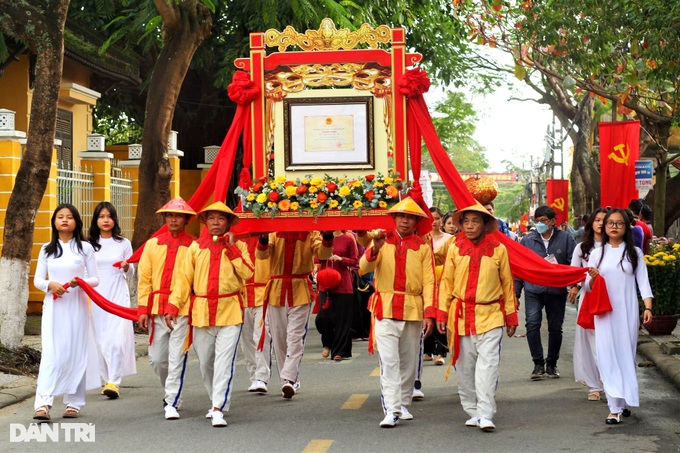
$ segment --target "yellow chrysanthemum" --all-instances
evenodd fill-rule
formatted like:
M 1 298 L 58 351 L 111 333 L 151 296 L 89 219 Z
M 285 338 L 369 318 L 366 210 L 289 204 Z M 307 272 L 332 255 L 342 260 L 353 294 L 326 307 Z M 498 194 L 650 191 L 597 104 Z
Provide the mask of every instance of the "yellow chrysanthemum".
M 289 197 L 291 197 L 295 195 L 296 193 L 296 186 L 292 186 L 286 186 L 284 190 L 286 195 Z
M 668 255 L 665 259 L 668 261 L 674 261 L 676 260 L 676 256 L 672 255 Z
M 308 178 L 304 178 L 301 180 L 301 184 L 305 185 L 309 184 L 309 180 Z
M 254 201 L 256 197 L 255 194 L 251 193 L 247 195 L 246 200 L 250 202 Z
M 274 182 L 272 183 L 269 184 L 269 185 L 272 190 L 276 190 L 278 188 L 278 184 Z
M 356 209 L 358 209 L 362 207 L 363 205 L 362 201 L 358 200 L 355 200 L 353 204 L 353 207 Z
M 268 202 L 268 208 L 272 209 L 273 208 L 277 205 L 276 204 L 275 202 Z
M 680 243 L 675 243 L 676 244 L 673 244 L 672 248 L 675 252 L 676 251 L 680 250 Z
M 339 195 L 344 198 L 344 197 L 348 196 L 351 192 L 351 189 L 347 186 L 342 186 L 339 190 Z
M 309 187 L 308 192 L 313 194 L 317 192 L 318 192 L 318 188 L 317 187 L 312 185 L 312 186 Z
M 257 203 L 263 204 L 264 203 L 267 201 L 267 195 L 263 193 L 260 193 L 256 198 Z
M 384 183 L 383 183 L 379 181 L 378 181 L 373 184 L 374 188 L 380 188 L 384 186 Z
M 286 182 L 286 177 L 282 175 L 275 177 L 275 180 L 277 183 L 282 184 Z
M 336 208 L 338 205 L 338 201 L 334 199 L 330 201 L 329 206 L 332 209 Z
M 359 180 L 355 181 L 354 181 L 352 185 L 353 187 L 358 188 L 362 186 L 362 185 L 361 181 L 357 181 Z
M 384 179 L 384 183 L 387 184 L 392 184 L 394 181 L 392 177 L 385 177 Z
M 311 202 L 310 200 L 310 207 L 313 209 L 317 209 L 318 207 L 318 202 L 316 200 L 312 200 Z
M 345 183 L 346 182 L 346 178 L 339 178 L 338 181 L 339 184 Z
M 379 204 L 378 202 L 379 207 L 385 209 L 383 208 L 387 208 L 387 203 L 384 201 L 379 201 Z
M 319 177 L 315 177 L 310 180 L 310 184 L 314 186 L 319 187 L 323 184 L 323 179 Z
M 292 202 L 290 205 L 290 209 L 291 211 L 295 211 L 299 209 L 299 203 L 297 202 Z

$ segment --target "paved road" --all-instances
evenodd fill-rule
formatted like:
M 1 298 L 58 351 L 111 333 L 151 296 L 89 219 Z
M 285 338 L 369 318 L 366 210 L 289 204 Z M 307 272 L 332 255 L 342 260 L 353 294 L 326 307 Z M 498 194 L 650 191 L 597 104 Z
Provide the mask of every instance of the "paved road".
M 587 402 L 585 387 L 573 382 L 572 357 L 574 311 L 568 307 L 562 358 L 558 365 L 562 373 L 562 379 L 531 382 L 528 377 L 532 367 L 525 338 L 504 338 L 495 433 L 487 433 L 463 426 L 466 417 L 457 399 L 455 371 L 447 383 L 443 379 L 445 368 L 426 364 L 423 380 L 426 398 L 411 405 L 414 421 L 403 421 L 394 429 L 379 429 L 378 424 L 382 418 L 376 357 L 367 355 L 365 342 L 354 342 L 353 359 L 339 363 L 321 359 L 319 337 L 315 331 L 310 331 L 301 375 L 302 389 L 292 400 L 283 400 L 276 385 L 270 385 L 270 394 L 264 395 L 249 394 L 243 359 L 238 361 L 236 384 L 227 428 L 215 429 L 204 416 L 210 402 L 200 382 L 195 356 L 191 357 L 180 421 L 163 420 L 162 393 L 146 357 L 138 359 L 138 374 L 124 381 L 121 399 L 111 401 L 91 391 L 79 422 L 95 424 L 96 443 L 66 443 L 62 434 L 58 443 L 10 443 L 10 423 L 30 426 L 33 400 L 0 409 L 0 451 L 138 451 L 163 452 L 186 451 L 273 452 L 361 452 L 466 451 L 540 452 L 561 450 L 570 451 L 622 451 L 659 452 L 680 451 L 680 392 L 672 386 L 652 367 L 639 368 L 642 407 L 620 426 L 608 426 L 603 422 L 609 410 L 604 402 Z M 64 409 L 58 404 L 53 413 L 58 414 Z M 53 422 L 65 422 L 59 416 Z

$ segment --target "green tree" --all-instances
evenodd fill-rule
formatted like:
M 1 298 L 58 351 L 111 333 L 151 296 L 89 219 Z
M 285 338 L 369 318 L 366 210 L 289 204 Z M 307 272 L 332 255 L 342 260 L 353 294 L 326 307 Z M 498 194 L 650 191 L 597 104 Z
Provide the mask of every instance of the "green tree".
M 21 1 L 0 0 L 0 33 L 24 42 L 36 57 L 35 78 L 31 104 L 31 120 L 29 126 L 26 146 L 7 207 L 4 229 L 2 256 L 0 260 L 0 285 L 3 289 L 0 299 L 0 343 L 11 350 L 18 347 L 23 337 L 28 297 L 28 281 L 36 213 L 44 195 L 51 167 L 56 125 L 57 105 L 63 67 L 64 47 L 64 28 L 70 0 L 41 0 Z M 0 54 L 0 61 L 8 57 Z
M 656 159 L 656 182 L 654 191 L 655 233 L 662 236 L 670 223 L 680 215 L 680 178 L 667 187 L 667 167 L 679 154 L 668 147 L 671 126 L 678 119 L 680 67 L 677 57 L 680 47 L 677 30 L 680 9 L 663 0 L 617 0 L 612 2 L 553 0 L 549 2 L 468 0 L 464 2 L 456 1 L 459 17 L 464 21 L 479 44 L 502 48 L 512 53 L 515 61 L 514 71 L 517 77 L 526 81 L 534 71 L 540 73 L 542 82 L 548 82 L 556 100 L 568 100 L 571 106 L 583 105 L 589 98 L 613 109 L 613 113 L 638 118 L 642 125 L 641 150 L 653 149 Z M 590 109 L 582 109 L 580 115 L 587 114 Z

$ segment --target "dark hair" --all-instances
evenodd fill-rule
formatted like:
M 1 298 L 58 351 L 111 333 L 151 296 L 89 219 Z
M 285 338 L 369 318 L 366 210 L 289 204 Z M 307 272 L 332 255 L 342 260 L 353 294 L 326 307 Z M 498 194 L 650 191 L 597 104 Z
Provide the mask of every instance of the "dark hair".
M 632 200 L 631 200 L 628 206 L 628 207 L 634 214 L 635 215 L 639 215 L 641 209 L 643 205 L 643 203 L 638 199 L 634 199 Z
M 495 205 L 493 201 L 490 201 L 484 205 L 489 205 L 493 208 L 495 209 Z
M 62 256 L 63 252 L 62 248 L 59 242 L 59 234 L 55 226 L 55 220 L 58 212 L 64 209 L 68 209 L 73 217 L 76 225 L 73 232 L 73 236 L 76 242 L 76 246 L 79 253 L 83 252 L 82 242 L 86 241 L 83 235 L 83 223 L 80 215 L 77 209 L 72 204 L 64 203 L 56 207 L 51 218 L 51 228 L 52 232 L 51 236 L 51 240 L 45 247 L 45 252 L 47 257 L 54 255 L 55 259 Z
M 623 271 L 623 261 L 627 256 L 632 265 L 633 271 L 632 273 L 635 274 L 638 263 L 638 256 L 635 245 L 633 241 L 631 220 L 625 209 L 611 209 L 606 215 L 603 221 L 603 225 L 606 226 L 606 224 L 611 215 L 618 212 L 623 218 L 625 229 L 623 237 L 623 244 L 626 246 L 619 265 Z M 603 260 L 605 252 L 605 244 L 609 243 L 609 237 L 606 232 L 606 228 L 603 228 L 602 233 L 602 253 L 598 265 L 599 268 Z
M 586 223 L 588 223 L 589 219 L 590 216 L 587 214 L 582 214 L 584 215 L 580 216 L 580 221 Z M 606 208 L 605 210 L 602 212 L 606 212 Z
M 430 213 L 435 213 L 439 214 L 440 217 L 443 217 L 443 214 L 441 210 L 437 207 L 430 207 L 429 209 Z
M 629 209 L 620 209 L 625 212 L 628 218 L 628 220 L 631 225 L 631 226 L 635 226 L 637 222 L 636 223 L 635 215 L 632 210 L 628 208 Z
M 542 205 L 542 206 L 537 207 L 534 214 L 534 219 L 544 216 L 548 217 L 548 219 L 555 219 L 556 217 L 556 213 L 554 209 L 546 205 Z
M 109 201 L 102 201 L 95 207 L 88 235 L 88 240 L 93 247 L 95 251 L 99 251 L 101 248 L 101 244 L 99 242 L 101 236 L 101 232 L 97 222 L 99 216 L 104 209 L 108 210 L 111 217 L 114 223 L 112 230 L 112 238 L 118 242 L 122 241 L 121 230 L 116 209 Z
M 593 227 L 594 222 L 596 218 L 599 213 L 603 213 L 606 215 L 609 211 L 605 208 L 598 208 L 589 215 L 582 216 L 587 218 L 587 222 L 584 230 L 583 239 L 581 243 L 581 253 L 584 260 L 588 260 L 590 253 L 594 247 L 595 243 L 595 233 Z M 604 230 L 604 223 L 603 228 Z
M 650 220 L 651 220 L 653 215 L 653 211 L 651 207 L 648 205 L 642 205 L 644 206 L 641 208 L 640 215 L 645 218 L 643 219 Z

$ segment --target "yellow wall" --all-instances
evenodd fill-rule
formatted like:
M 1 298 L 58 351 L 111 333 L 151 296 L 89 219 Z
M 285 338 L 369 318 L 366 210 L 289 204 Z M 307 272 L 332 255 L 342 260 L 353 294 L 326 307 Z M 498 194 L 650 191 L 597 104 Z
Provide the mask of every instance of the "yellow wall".
M 12 63 L 6 68 L 4 73 L 0 79 L 0 108 L 8 109 L 16 112 L 15 119 L 15 129 L 19 131 L 27 132 L 28 128 L 30 106 L 29 85 L 29 56 L 25 54 L 19 57 L 19 60 Z

